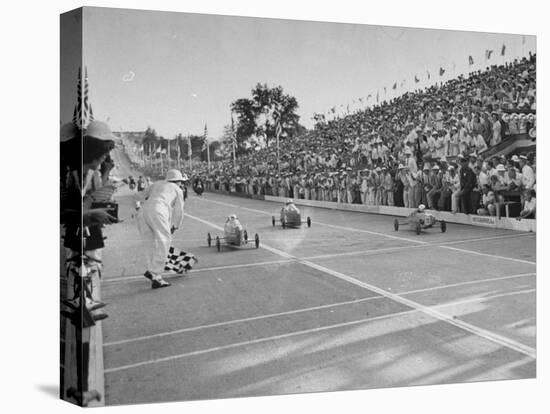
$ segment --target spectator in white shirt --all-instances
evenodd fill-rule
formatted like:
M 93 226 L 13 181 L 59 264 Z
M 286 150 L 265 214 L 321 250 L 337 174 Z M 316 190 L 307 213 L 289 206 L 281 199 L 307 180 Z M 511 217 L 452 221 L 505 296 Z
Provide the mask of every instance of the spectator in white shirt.
M 522 184 L 521 173 L 520 175 L 514 167 L 510 167 L 507 172 L 505 176 L 505 184 L 508 188 L 508 190 L 512 191 L 519 190 Z
M 498 113 L 494 112 L 492 114 L 492 120 L 493 122 L 492 127 L 493 135 L 492 133 L 491 146 L 492 146 L 496 145 L 501 142 L 502 138 L 501 133 L 501 128 L 502 128 L 499 117 Z
M 489 186 L 483 186 L 482 191 L 483 192 L 481 206 L 477 211 L 477 215 L 487 215 L 496 216 L 496 209 L 497 203 L 494 192 L 489 190 Z
M 482 135 L 481 134 L 477 134 L 472 138 L 471 145 L 475 150 L 475 151 L 479 153 L 485 151 L 488 147 Z
M 525 197 L 522 211 L 520 213 L 520 218 L 529 218 L 533 219 L 536 218 L 536 202 L 535 193 L 532 189 L 525 192 Z
M 535 174 L 532 168 L 528 164 L 526 156 L 522 155 L 519 158 L 519 164 L 521 169 L 522 177 L 522 181 L 523 187 L 527 190 L 532 190 L 535 183 Z

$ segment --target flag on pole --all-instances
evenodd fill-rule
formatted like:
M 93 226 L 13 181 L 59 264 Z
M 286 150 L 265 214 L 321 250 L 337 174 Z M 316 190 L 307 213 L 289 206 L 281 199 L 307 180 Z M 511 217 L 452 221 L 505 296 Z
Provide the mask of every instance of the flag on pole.
M 419 79 L 417 79 L 419 78 L 415 75 L 414 79 L 415 83 L 417 83 L 421 80 Z
M 506 46 L 507 45 L 503 44 L 501 50 L 501 56 L 505 56 Z
M 232 147 L 235 147 L 237 144 L 236 133 L 236 129 L 235 129 L 233 117 L 231 117 L 231 141 Z
M 376 97 L 376 101 L 378 104 L 379 100 L 379 92 L 378 90 Z
M 474 63 L 473 57 L 470 55 L 468 61 L 469 61 L 469 65 L 473 65 Z
M 427 71 L 427 75 L 428 81 L 431 77 L 429 71 Z
M 384 88 L 384 94 L 388 93 L 387 92 L 387 88 L 385 86 Z
M 444 70 L 441 66 L 439 70 L 439 75 L 442 76 L 443 76 L 444 72 L 445 74 L 445 68 Z
M 208 147 L 208 137 L 207 124 L 205 123 L 203 138 L 203 146 L 202 144 L 201 152 L 206 151 Z
M 396 90 L 397 86 L 397 82 L 395 82 L 392 87 L 393 90 Z
M 486 60 L 490 60 L 491 58 L 491 56 L 493 52 L 493 50 L 486 50 L 485 52 L 485 56 Z
M 372 96 L 373 95 L 369 94 L 368 95 L 366 99 L 369 100 Z
M 187 151 L 187 155 L 188 157 L 192 157 L 192 153 L 191 140 L 190 136 L 187 137 L 188 144 Z
M 94 120 L 93 112 L 91 104 L 88 99 L 88 89 L 89 91 L 88 80 L 87 67 L 85 67 L 83 75 L 81 66 L 78 70 L 77 91 L 77 103 L 75 106 L 73 114 L 73 121 L 79 128 L 84 129 L 88 123 Z
M 525 45 L 526 39 L 526 37 L 524 36 L 522 36 L 522 45 Z

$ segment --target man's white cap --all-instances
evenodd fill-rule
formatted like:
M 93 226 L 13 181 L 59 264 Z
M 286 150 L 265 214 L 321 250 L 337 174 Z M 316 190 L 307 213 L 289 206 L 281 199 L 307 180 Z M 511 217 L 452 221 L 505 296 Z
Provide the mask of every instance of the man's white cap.
M 116 138 L 112 133 L 111 129 L 106 123 L 99 121 L 91 121 L 86 129 L 85 136 L 107 141 L 109 140 L 113 140 Z
M 425 206 L 424 204 L 421 204 L 418 206 L 418 210 L 423 211 L 424 211 L 426 207 Z
M 186 181 L 186 179 L 179 170 L 175 169 L 172 169 L 168 171 L 166 175 L 166 181 L 176 182 L 179 181 Z
M 290 204 L 294 202 L 293 201 L 292 199 L 287 199 L 286 204 Z
M 506 171 L 506 169 L 503 164 L 498 164 L 496 168 L 497 171 Z
M 519 161 L 519 157 L 517 155 L 513 155 L 511 158 L 512 161 L 517 162 Z

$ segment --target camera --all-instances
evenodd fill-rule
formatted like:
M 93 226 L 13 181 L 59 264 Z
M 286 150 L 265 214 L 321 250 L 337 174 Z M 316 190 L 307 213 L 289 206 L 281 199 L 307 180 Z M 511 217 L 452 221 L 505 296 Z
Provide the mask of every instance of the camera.
M 119 219 L 118 214 L 118 203 L 112 202 L 93 202 L 91 206 L 92 209 L 101 208 L 106 210 L 108 214 L 114 217 L 118 220 Z

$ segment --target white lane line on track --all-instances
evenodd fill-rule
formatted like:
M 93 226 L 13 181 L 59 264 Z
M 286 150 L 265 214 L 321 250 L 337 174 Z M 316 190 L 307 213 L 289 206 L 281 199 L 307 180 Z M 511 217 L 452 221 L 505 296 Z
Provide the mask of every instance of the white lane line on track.
M 385 253 L 399 251 L 409 250 L 421 248 L 427 246 L 423 245 L 417 245 L 413 246 L 406 246 L 386 248 L 365 250 L 356 251 L 339 253 L 330 253 L 319 255 L 304 257 L 303 260 L 309 260 L 330 258 L 334 258 L 350 256 L 365 255 L 380 253 Z
M 470 250 L 462 249 L 457 248 L 448 246 L 438 246 L 445 249 L 447 249 L 457 251 L 470 254 L 488 257 L 498 259 L 512 261 L 525 264 L 536 265 L 536 262 L 519 259 L 496 255 L 478 252 Z
M 117 341 L 107 342 L 103 344 L 104 347 L 117 345 L 127 343 L 140 341 L 168 336 L 210 328 L 226 326 L 241 323 L 267 319 L 281 316 L 285 316 L 314 311 L 355 304 L 382 298 L 382 296 L 375 296 L 336 303 L 297 309 L 289 311 L 280 312 L 266 315 L 261 315 L 250 317 L 215 323 L 191 327 L 149 335 L 134 338 L 130 338 Z
M 506 276 L 475 280 L 455 283 L 427 288 L 413 290 L 402 292 L 396 293 L 399 295 L 406 295 L 420 293 L 437 290 L 450 288 L 455 287 L 459 287 L 469 285 L 479 284 L 505 280 L 517 278 L 530 277 L 536 276 L 536 273 L 525 273 L 523 274 L 518 274 Z
M 239 323 L 267 319 L 280 316 L 285 316 L 307 312 L 360 303 L 377 299 L 381 299 L 385 296 L 378 295 L 370 297 L 358 299 L 330 304 L 304 308 L 264 315 L 260 315 L 256 316 L 197 326 L 138 337 L 123 339 L 123 340 L 108 342 L 104 343 L 104 347 L 118 345 L 152 339 L 194 331 L 215 327 L 226 326 Z M 421 289 L 406 291 L 397 293 L 399 296 L 437 290 L 466 285 L 479 284 L 486 282 L 498 281 L 508 279 L 526 277 L 535 275 L 535 273 L 527 273 L 494 278 L 463 282 Z M 478 297 L 437 305 L 434 307 L 441 307 L 467 303 L 520 293 L 524 291 L 517 292 L 508 292 L 486 297 Z
M 200 273 L 204 272 L 224 270 L 245 268 L 249 267 L 264 266 L 269 265 L 290 263 L 294 260 L 286 259 L 281 260 L 277 260 L 242 264 L 228 265 L 211 267 L 207 268 L 201 268 L 189 271 L 187 274 L 163 273 L 162 276 L 165 278 L 175 277 L 179 278 L 183 277 L 187 277 L 196 273 Z M 107 279 L 102 281 L 102 285 L 105 284 L 136 280 L 143 280 L 144 276 L 142 274 L 138 275 L 130 275 L 126 276 Z
M 306 260 L 300 259 L 285 252 L 262 243 L 261 247 L 285 258 L 294 259 L 299 263 L 333 276 L 337 278 L 376 293 L 394 301 L 418 310 L 434 318 L 448 323 L 456 327 L 493 342 L 528 356 L 532 358 L 536 358 L 536 350 L 514 340 L 475 326 L 471 324 L 457 320 L 445 314 L 438 311 L 432 307 L 428 307 L 385 290 L 352 277 Z M 186 214 L 187 216 L 210 226 L 221 230 L 222 228 L 206 220 Z
M 537 236 L 533 233 L 518 233 L 520 234 L 515 234 L 509 235 L 511 234 L 496 236 L 492 236 L 480 238 L 460 240 L 451 241 L 447 242 L 439 243 L 441 245 L 448 245 L 466 243 L 472 242 L 488 241 L 504 239 L 523 237 L 535 238 Z
M 104 369 L 104 373 L 106 374 L 153 364 L 176 360 L 218 351 L 232 349 L 243 346 L 247 346 L 304 335 L 326 331 L 339 328 L 357 325 L 370 322 L 399 317 L 420 312 L 423 312 L 419 309 L 412 309 L 410 310 L 382 315 L 375 317 L 367 318 L 314 328 L 278 335 L 246 341 L 215 347 L 174 355 L 167 357 L 153 359 L 131 364 Z M 474 302 L 519 294 L 533 293 L 536 289 L 530 289 L 521 291 L 504 293 L 487 297 L 473 298 L 434 306 L 433 308 L 442 308 L 446 307 L 457 306 Z M 383 296 L 378 296 L 367 299 L 381 298 Z M 521 346 L 532 349 L 524 345 Z M 452 319 L 456 322 L 460 322 L 459 321 Z
M 243 346 L 248 346 L 278 340 L 284 339 L 307 334 L 321 332 L 342 327 L 357 325 L 363 323 L 400 316 L 416 312 L 416 310 L 410 310 L 388 315 L 382 315 L 378 317 L 367 318 L 359 320 L 346 322 L 338 324 L 289 333 L 246 341 L 210 348 L 156 359 L 115 367 L 105 369 L 104 372 L 106 374 L 138 367 L 152 364 L 176 360 L 188 357 L 200 355 L 217 351 L 232 349 Z
M 397 251 L 403 251 L 420 248 L 431 247 L 442 247 L 453 244 L 470 243 L 474 242 L 496 240 L 520 237 L 526 236 L 530 234 L 519 234 L 521 235 L 507 236 L 498 236 L 476 239 L 464 240 L 436 243 L 428 243 L 424 245 L 406 246 L 393 247 L 387 248 L 363 250 L 354 251 L 342 253 L 332 253 L 307 257 L 304 259 L 309 260 L 313 259 L 336 258 L 342 256 L 353 256 L 367 254 L 383 253 Z M 522 259 L 507 258 L 510 260 L 520 260 Z M 471 252 L 470 249 L 464 252 Z

